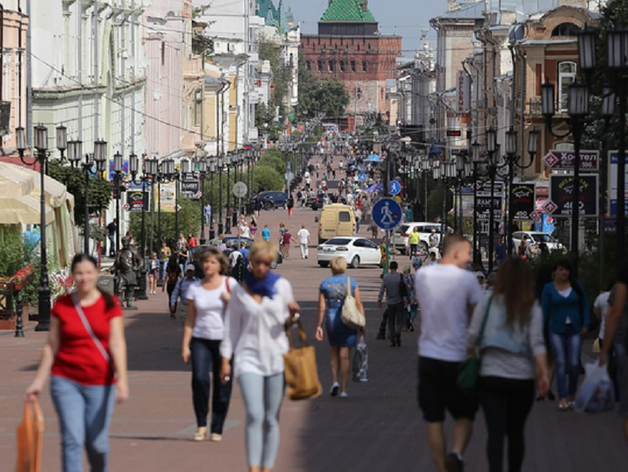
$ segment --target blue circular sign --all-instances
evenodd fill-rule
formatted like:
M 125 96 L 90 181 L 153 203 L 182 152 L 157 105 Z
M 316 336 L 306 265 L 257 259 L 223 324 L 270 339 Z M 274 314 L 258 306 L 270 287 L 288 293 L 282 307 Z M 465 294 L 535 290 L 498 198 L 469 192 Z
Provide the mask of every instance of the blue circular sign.
M 396 195 L 400 193 L 401 191 L 401 186 L 400 182 L 399 182 L 395 180 L 389 182 L 389 193 L 392 195 Z
M 358 180 L 361 182 L 365 182 L 367 179 L 367 175 L 364 173 L 362 173 L 358 175 Z
M 390 230 L 395 228 L 402 222 L 403 211 L 401 206 L 394 199 L 388 198 L 383 198 L 375 203 L 372 208 L 372 220 L 378 227 L 384 230 Z

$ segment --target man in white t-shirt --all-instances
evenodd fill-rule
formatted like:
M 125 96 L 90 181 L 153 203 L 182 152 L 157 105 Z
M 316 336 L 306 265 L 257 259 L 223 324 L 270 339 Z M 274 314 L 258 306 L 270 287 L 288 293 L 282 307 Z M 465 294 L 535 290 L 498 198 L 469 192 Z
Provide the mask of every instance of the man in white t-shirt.
M 303 225 L 297 233 L 297 237 L 301 253 L 301 259 L 308 259 L 309 253 L 310 232 Z
M 438 472 L 463 471 L 462 456 L 471 436 L 473 422 L 478 408 L 477 396 L 462 393 L 456 386 L 459 367 L 466 357 L 466 344 L 468 324 L 474 308 L 483 295 L 474 273 L 463 269 L 471 260 L 471 243 L 458 233 L 445 236 L 441 263 L 420 269 L 415 275 L 415 285 L 422 316 L 419 344 L 419 375 L 418 398 L 419 406 L 428 425 L 429 444 Z M 445 410 L 448 410 L 455 420 L 452 452 L 446 456 L 447 447 L 444 431 Z

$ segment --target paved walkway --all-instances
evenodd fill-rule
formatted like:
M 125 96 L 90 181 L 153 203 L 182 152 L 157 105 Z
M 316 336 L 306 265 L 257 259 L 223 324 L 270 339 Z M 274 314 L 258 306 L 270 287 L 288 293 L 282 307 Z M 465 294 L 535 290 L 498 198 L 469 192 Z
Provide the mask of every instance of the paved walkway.
M 349 273 L 358 280 L 367 306 L 367 333 L 370 363 L 369 382 L 364 384 L 350 383 L 348 399 L 330 398 L 327 393 L 330 386 L 329 351 L 326 343 L 316 343 L 320 374 L 325 393 L 316 400 L 295 402 L 285 399 L 281 415 L 281 445 L 275 471 L 323 472 L 338 471 L 355 472 L 434 471 L 426 438 L 426 429 L 416 405 L 416 333 L 403 333 L 402 348 L 391 348 L 386 341 L 375 341 L 380 314 L 375 304 L 379 282 L 379 269 L 361 268 Z M 140 311 L 126 313 L 131 393 L 129 401 L 116 408 L 111 431 L 111 472 L 165 472 L 207 470 L 226 472 L 246 470 L 243 430 L 245 415 L 239 388 L 234 390 L 223 443 L 196 443 L 191 440 L 195 427 L 191 398 L 189 367 L 180 360 L 181 325 L 168 319 L 165 294 L 160 293 L 140 303 Z M 556 402 L 535 403 L 527 428 L 527 452 L 524 470 L 548 472 L 628 471 L 628 450 L 622 438 L 619 421 L 614 414 L 592 415 L 558 412 Z M 24 339 L 16 339 L 9 333 L 0 335 L 0 472 L 13 472 L 15 458 L 14 432 L 22 412 L 22 394 L 33 375 L 46 334 L 28 331 Z M 303 317 L 308 333 L 313 341 L 318 284 L 331 273 L 316 266 L 315 249 L 306 261 L 300 261 L 297 249 L 292 248 L 292 257 L 279 267 L 279 272 L 293 283 L 296 296 L 303 308 Z M 47 425 L 44 441 L 44 472 L 60 472 L 58 423 L 47 392 L 41 398 Z M 297 208 L 292 219 L 282 210 L 263 212 L 260 224 L 268 223 L 275 238 L 279 221 L 283 220 L 294 233 L 304 223 L 316 239 L 315 211 Z M 485 452 L 486 430 L 480 413 L 466 458 L 468 472 L 487 471 Z

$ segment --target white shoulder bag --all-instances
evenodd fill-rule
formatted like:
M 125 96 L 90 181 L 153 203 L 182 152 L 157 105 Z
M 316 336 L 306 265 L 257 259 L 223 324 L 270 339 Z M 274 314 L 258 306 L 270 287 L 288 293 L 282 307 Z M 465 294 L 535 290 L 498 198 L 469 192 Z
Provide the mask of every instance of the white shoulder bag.
M 355 330 L 363 328 L 365 326 L 366 322 L 364 315 L 359 310 L 355 299 L 351 293 L 351 279 L 347 275 L 347 291 L 342 308 L 341 319 L 344 324 L 348 327 Z

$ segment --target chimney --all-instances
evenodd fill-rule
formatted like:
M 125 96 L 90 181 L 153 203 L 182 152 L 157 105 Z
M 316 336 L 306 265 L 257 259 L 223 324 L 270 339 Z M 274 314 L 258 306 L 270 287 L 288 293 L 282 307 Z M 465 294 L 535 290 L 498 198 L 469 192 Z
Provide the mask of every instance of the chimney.
M 368 0 L 363 0 L 362 5 L 362 10 L 363 12 L 367 12 L 368 8 Z

